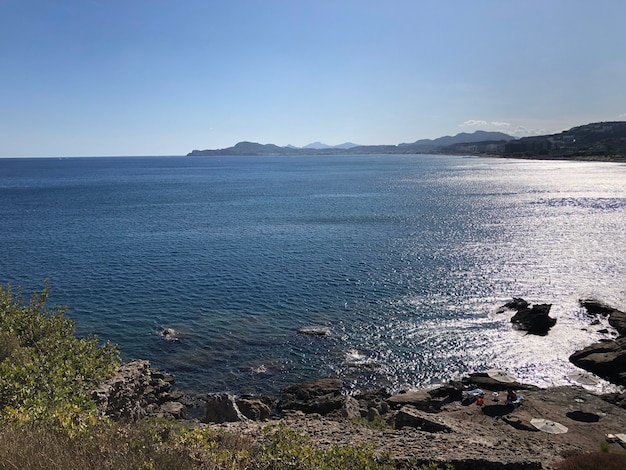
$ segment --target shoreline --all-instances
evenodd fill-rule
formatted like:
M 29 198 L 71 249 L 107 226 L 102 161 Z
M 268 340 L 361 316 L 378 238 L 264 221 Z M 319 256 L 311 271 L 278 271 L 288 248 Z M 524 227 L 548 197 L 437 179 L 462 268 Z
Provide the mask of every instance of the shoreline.
M 267 428 L 282 423 L 309 436 L 312 445 L 324 449 L 334 446 L 372 445 L 378 456 L 391 453 L 397 462 L 410 462 L 452 464 L 457 469 L 551 469 L 558 462 L 568 457 L 600 451 L 621 452 L 620 444 L 606 437 L 622 433 L 626 426 L 626 396 L 625 392 L 600 396 L 576 385 L 542 388 L 518 382 L 501 382 L 482 373 L 468 375 L 461 381 L 451 381 L 435 388 L 391 394 L 382 389 L 355 395 L 346 394 L 343 378 L 330 378 L 296 384 L 281 390 L 280 397 L 242 395 L 237 397 L 226 393 L 195 395 L 174 390 L 174 376 L 150 368 L 148 360 L 124 364 L 118 374 L 94 392 L 101 413 L 115 419 L 132 421 L 151 416 L 186 421 L 191 425 L 215 428 L 246 436 L 259 444 L 267 438 Z M 580 301 L 590 315 L 606 315 L 620 335 L 614 342 L 626 338 L 626 313 L 591 299 Z M 550 434 L 540 431 L 531 421 L 535 419 L 545 419 L 567 426 L 567 433 Z M 505 392 L 510 387 L 524 398 L 519 406 L 505 403 Z M 469 398 L 467 392 L 480 387 L 485 398 L 482 404 Z M 605 348 L 608 341 L 590 346 L 572 355 L 570 359 L 574 364 L 574 357 L 598 347 Z M 509 304 L 531 311 L 522 299 L 515 299 Z M 604 377 L 619 385 L 620 374 Z M 595 370 L 586 362 L 584 369 Z
M 523 383 L 505 384 L 490 378 L 485 374 L 475 374 L 466 377 L 462 382 L 450 382 L 435 389 L 412 391 L 390 395 L 381 389 L 355 396 L 345 394 L 342 379 L 325 379 L 297 384 L 283 390 L 280 397 L 240 396 L 219 393 L 197 396 L 185 394 L 166 387 L 159 396 L 146 400 L 133 396 L 128 399 L 135 407 L 121 407 L 126 411 L 134 411 L 135 415 L 118 414 L 112 418 L 130 422 L 149 416 L 183 421 L 192 426 L 206 427 L 246 437 L 257 443 L 266 443 L 268 429 L 282 424 L 309 437 L 311 445 L 323 449 L 332 447 L 372 445 L 376 455 L 391 454 L 398 463 L 409 462 L 451 464 L 457 469 L 549 469 L 566 457 L 600 451 L 602 445 L 610 452 L 623 452 L 619 443 L 606 441 L 606 434 L 620 434 L 626 426 L 626 410 L 578 386 L 557 386 L 543 389 Z M 126 365 L 128 370 L 141 371 L 133 378 L 140 381 L 142 390 L 163 388 L 164 383 L 173 384 L 166 374 L 151 369 L 145 360 Z M 557 422 L 569 428 L 565 434 L 547 434 L 536 429 L 530 422 L 537 417 Z M 523 400 L 519 407 L 505 403 L 506 389 L 512 385 Z M 465 398 L 463 392 L 478 387 L 484 392 L 484 403 L 479 406 L 475 400 Z M 147 373 L 152 376 L 150 381 L 144 380 Z M 499 397 L 494 399 L 493 392 L 499 392 Z

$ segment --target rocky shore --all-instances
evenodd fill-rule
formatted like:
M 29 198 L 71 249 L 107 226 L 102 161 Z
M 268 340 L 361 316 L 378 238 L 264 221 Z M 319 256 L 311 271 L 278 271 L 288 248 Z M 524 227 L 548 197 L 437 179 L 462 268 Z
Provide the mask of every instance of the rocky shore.
M 282 390 L 279 397 L 237 396 L 226 394 L 191 395 L 174 390 L 174 377 L 151 368 L 148 361 L 135 361 L 124 365 L 108 380 L 95 389 L 93 395 L 102 414 L 118 420 L 131 421 L 151 416 L 169 419 L 186 419 L 200 426 L 215 426 L 262 441 L 268 437 L 262 431 L 269 424 L 282 422 L 309 435 L 313 444 L 321 447 L 368 444 L 381 454 L 389 452 L 398 460 L 450 463 L 457 469 L 487 469 L 491 468 L 530 469 L 552 468 L 558 462 L 572 455 L 599 451 L 601 444 L 615 451 L 621 450 L 618 443 L 607 443 L 606 434 L 626 433 L 626 409 L 621 407 L 626 401 L 624 393 L 598 397 L 577 386 L 542 389 L 519 383 L 505 383 L 483 374 L 472 374 L 459 382 L 450 382 L 428 390 L 411 391 L 390 395 L 386 390 L 377 390 L 359 395 L 346 395 L 342 379 L 330 378 L 293 385 Z M 618 385 L 624 385 L 626 357 L 625 345 L 626 314 L 595 301 L 580 301 L 591 315 L 608 315 L 610 324 L 615 327 L 620 335 L 617 339 L 596 344 L 572 355 L 571 362 Z M 545 334 L 553 322 L 545 320 L 550 307 L 542 305 L 533 310 L 520 298 L 505 307 L 540 318 L 541 329 L 527 328 L 536 334 Z M 530 422 L 538 417 L 565 425 L 567 433 L 551 434 L 540 431 Z M 506 404 L 504 390 L 511 387 L 524 397 L 521 405 Z M 485 394 L 481 405 L 467 392 L 479 388 Z

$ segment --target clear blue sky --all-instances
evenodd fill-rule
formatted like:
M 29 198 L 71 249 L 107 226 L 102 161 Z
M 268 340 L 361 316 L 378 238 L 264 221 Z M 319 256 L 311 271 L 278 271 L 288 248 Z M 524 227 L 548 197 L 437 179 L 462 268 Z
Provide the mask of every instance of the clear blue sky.
M 516 136 L 556 132 L 593 121 L 626 120 L 626 0 L 187 0 L 0 0 L 0 156 L 123 155 L 182 155 L 194 149 L 225 148 L 243 140 L 301 146 L 317 140 L 325 143 L 394 144 L 477 130 L 500 130 Z

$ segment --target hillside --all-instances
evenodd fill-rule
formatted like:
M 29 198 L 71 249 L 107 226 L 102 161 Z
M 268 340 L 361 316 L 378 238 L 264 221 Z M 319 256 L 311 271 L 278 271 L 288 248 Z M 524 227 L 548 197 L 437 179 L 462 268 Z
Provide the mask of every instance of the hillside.
M 593 123 L 575 127 L 557 134 L 528 137 L 517 139 L 504 133 L 479 131 L 472 133 L 460 133 L 454 136 L 445 136 L 434 139 L 423 139 L 410 143 L 403 143 L 396 145 L 356 145 L 348 143 L 336 146 L 330 146 L 316 142 L 301 148 L 290 146 L 281 147 L 273 144 L 263 144 L 251 142 L 241 142 L 232 147 L 212 150 L 193 150 L 187 156 L 266 155 L 327 155 L 372 154 L 413 154 L 428 153 L 432 154 L 495 155 L 522 158 L 557 159 L 587 159 L 617 161 L 626 161 L 626 121 Z
M 603 159 L 615 161 L 626 161 L 626 122 L 622 121 L 594 123 L 575 127 L 557 134 L 523 138 L 516 141 L 507 143 L 504 150 L 505 155 L 530 158 L 546 158 Z
M 477 131 L 471 134 L 461 133 L 454 136 L 446 136 L 435 139 L 424 139 L 411 143 L 404 143 L 396 145 L 357 145 L 349 142 L 331 147 L 318 141 L 301 148 L 295 147 L 291 145 L 282 147 L 271 144 L 263 144 L 245 141 L 224 149 L 204 150 L 193 150 L 188 156 L 244 155 L 332 155 L 355 154 L 386 154 L 409 153 L 432 153 L 445 146 L 467 142 L 475 142 L 489 140 L 499 140 L 508 141 L 514 138 L 504 133 L 494 132 Z

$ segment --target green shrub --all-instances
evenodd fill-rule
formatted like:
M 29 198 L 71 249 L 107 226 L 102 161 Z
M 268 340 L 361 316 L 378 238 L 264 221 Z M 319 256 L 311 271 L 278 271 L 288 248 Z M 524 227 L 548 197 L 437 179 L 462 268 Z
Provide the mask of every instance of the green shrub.
M 261 468 L 276 470 L 296 469 L 301 470 L 374 469 L 386 470 L 395 468 L 389 455 L 375 456 L 373 445 L 366 445 L 348 446 L 344 447 L 334 446 L 326 450 L 317 448 L 312 445 L 307 435 L 291 429 L 281 422 L 278 426 L 268 426 L 264 430 L 269 442 L 263 446 L 257 458 Z
M 50 311 L 46 307 L 48 291 L 47 284 L 42 292 L 33 294 L 29 303 L 24 303 L 22 299 L 14 296 L 10 286 L 0 286 L 0 395 L 0 416 L 21 422 L 51 418 L 58 421 L 61 426 L 80 427 L 86 424 L 82 413 L 93 414 L 96 406 L 91 398 L 91 392 L 98 380 L 110 375 L 119 364 L 118 348 L 109 342 L 101 345 L 96 337 L 78 338 L 74 336 L 74 322 L 65 316 L 67 309 L 62 306 Z

